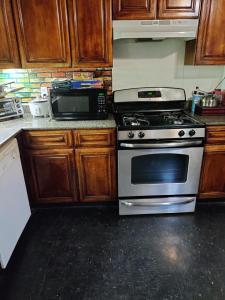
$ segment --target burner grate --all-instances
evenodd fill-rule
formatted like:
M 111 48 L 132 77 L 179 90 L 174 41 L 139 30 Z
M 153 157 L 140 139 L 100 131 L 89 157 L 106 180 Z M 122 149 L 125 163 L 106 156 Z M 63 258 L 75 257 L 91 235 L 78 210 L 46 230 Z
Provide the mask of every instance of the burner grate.
M 122 119 L 123 119 L 123 125 L 126 126 L 140 126 L 145 125 L 149 126 L 150 125 L 150 121 L 146 119 L 147 118 L 143 115 L 145 114 L 133 114 L 131 115 L 124 115 Z

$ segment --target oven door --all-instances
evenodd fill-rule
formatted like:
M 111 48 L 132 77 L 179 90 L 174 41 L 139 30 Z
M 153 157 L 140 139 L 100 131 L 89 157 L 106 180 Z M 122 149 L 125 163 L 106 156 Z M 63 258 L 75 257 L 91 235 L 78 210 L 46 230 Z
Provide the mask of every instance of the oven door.
M 171 143 L 163 144 L 138 144 L 138 145 L 122 143 L 119 151 L 118 152 L 118 189 L 119 197 L 131 197 L 175 195 L 192 195 L 197 194 L 203 153 L 203 146 L 185 147 L 176 148 L 183 144 L 181 143 Z M 198 142 L 187 142 L 182 143 L 192 145 Z M 167 146 L 171 145 L 171 148 L 164 148 Z M 148 149 L 152 147 L 153 149 Z

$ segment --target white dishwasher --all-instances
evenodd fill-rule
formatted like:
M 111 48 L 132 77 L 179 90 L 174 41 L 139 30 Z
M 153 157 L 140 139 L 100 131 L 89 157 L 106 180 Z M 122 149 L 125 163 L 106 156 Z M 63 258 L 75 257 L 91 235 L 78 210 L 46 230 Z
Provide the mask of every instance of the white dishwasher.
M 27 193 L 20 158 L 19 150 L 17 140 L 14 139 L 1 147 L 0 148 L 0 261 L 2 268 L 6 268 L 8 262 L 24 228 L 28 221 L 31 214 Z

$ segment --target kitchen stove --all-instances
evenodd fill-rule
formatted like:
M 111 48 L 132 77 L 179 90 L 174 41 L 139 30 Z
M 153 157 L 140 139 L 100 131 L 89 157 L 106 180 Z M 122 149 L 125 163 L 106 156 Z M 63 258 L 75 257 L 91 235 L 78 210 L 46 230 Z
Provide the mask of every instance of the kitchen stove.
M 114 91 L 114 109 L 117 126 L 118 175 L 119 212 L 121 215 L 138 214 L 167 213 L 193 212 L 195 210 L 196 196 L 198 189 L 203 150 L 205 131 L 204 125 L 184 111 L 186 98 L 184 89 L 172 88 L 139 88 L 133 89 Z

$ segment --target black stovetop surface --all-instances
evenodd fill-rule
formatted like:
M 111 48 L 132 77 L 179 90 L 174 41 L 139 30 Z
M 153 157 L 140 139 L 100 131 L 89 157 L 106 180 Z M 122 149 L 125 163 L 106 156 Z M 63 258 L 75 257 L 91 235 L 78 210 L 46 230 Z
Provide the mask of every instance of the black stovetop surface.
M 149 113 L 137 113 L 133 112 L 125 113 L 119 113 L 115 114 L 115 117 L 117 125 L 120 130 L 150 129 L 175 128 L 186 128 L 190 127 L 195 128 L 200 127 L 204 127 L 204 124 L 197 120 L 193 118 L 184 112 L 171 112 Z

